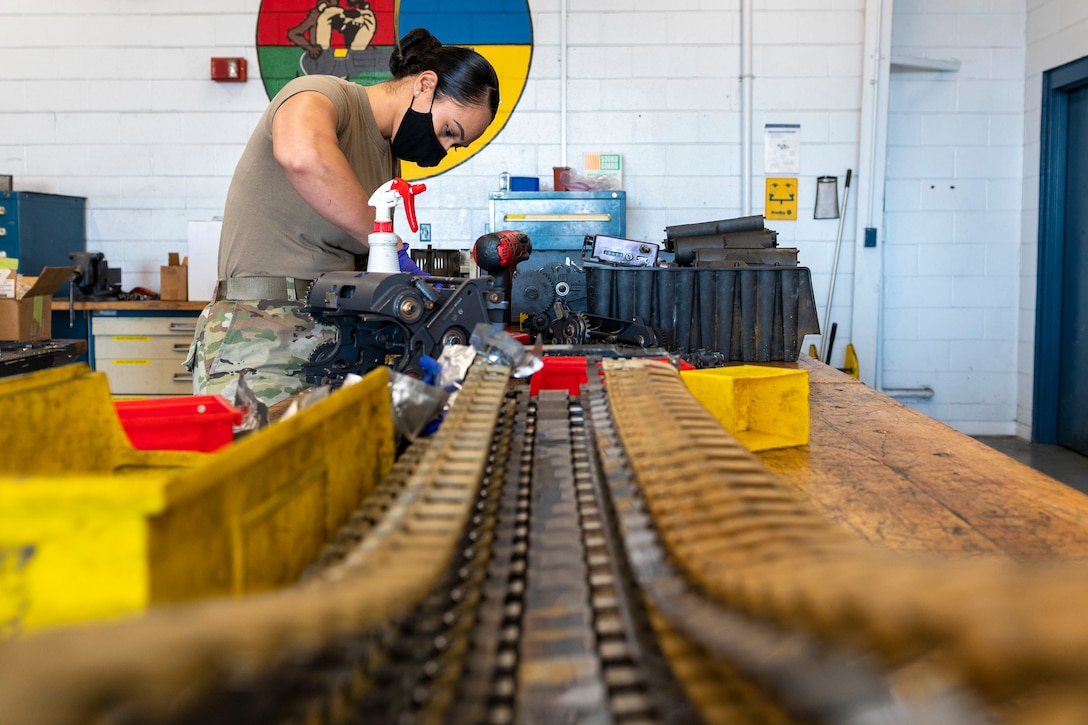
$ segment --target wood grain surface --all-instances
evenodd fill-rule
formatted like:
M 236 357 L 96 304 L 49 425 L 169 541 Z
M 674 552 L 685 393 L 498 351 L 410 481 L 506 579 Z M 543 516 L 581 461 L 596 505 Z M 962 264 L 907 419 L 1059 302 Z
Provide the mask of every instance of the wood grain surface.
M 762 460 L 787 484 L 802 494 L 824 516 L 865 540 L 897 551 L 936 553 L 955 556 L 1005 556 L 1021 561 L 1088 557 L 1088 497 L 1083 494 L 823 364 L 804 356 L 793 366 L 810 370 L 810 445 L 760 453 Z
M 105 311 L 109 310 L 122 311 L 201 311 L 207 306 L 208 301 L 156 300 L 85 300 L 74 302 L 73 306 L 76 311 Z M 51 311 L 67 311 L 70 305 L 66 298 L 53 298 L 51 304 Z

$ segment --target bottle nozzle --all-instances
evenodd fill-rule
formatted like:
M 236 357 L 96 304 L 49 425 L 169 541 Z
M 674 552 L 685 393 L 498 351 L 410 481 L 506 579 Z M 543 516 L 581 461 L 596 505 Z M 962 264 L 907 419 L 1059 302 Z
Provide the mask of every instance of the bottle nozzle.
M 369 199 L 369 204 L 375 208 L 375 231 L 392 231 L 393 208 L 399 203 L 403 202 L 410 228 L 414 232 L 418 230 L 414 201 L 414 196 L 426 190 L 426 186 L 422 184 L 410 184 L 398 176 L 378 188 Z
M 412 232 L 418 232 L 418 223 L 415 210 L 414 197 L 418 194 L 426 190 L 426 184 L 411 184 L 398 177 L 393 180 L 392 189 L 401 195 L 404 204 L 407 221 Z

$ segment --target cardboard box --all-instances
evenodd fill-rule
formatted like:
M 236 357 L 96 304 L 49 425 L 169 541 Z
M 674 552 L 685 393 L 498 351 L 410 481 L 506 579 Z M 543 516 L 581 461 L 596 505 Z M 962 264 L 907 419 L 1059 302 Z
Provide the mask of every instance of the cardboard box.
M 168 256 L 168 266 L 160 266 L 160 300 L 188 300 L 188 257 L 179 262 L 179 253 L 171 252 Z
M 51 340 L 51 299 L 54 292 L 70 279 L 76 267 L 61 267 L 57 268 L 45 267 L 37 278 L 23 277 L 22 281 L 31 283 L 30 288 L 19 299 L 0 299 L 0 340 L 37 341 Z

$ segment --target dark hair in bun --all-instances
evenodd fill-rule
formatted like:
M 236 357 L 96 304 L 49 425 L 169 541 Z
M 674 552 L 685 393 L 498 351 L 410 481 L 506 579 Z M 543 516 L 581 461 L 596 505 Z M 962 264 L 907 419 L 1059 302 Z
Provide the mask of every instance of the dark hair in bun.
M 497 75 L 491 63 L 473 49 L 457 46 L 445 46 L 426 29 L 416 28 L 404 35 L 390 56 L 389 69 L 395 79 L 416 75 L 427 70 L 435 71 L 438 78 L 435 93 L 436 98 L 449 97 L 461 105 L 488 104 L 493 119 L 499 106 L 499 91 Z

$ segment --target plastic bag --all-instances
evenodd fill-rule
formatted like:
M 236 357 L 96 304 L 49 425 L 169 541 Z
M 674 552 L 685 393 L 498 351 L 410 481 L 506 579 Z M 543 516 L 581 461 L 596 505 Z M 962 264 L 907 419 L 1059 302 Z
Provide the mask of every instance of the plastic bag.
M 394 429 L 396 435 L 413 442 L 431 421 L 438 417 L 450 395 L 446 391 L 407 375 L 389 370 Z
M 242 412 L 242 419 L 239 425 L 233 427 L 233 435 L 235 440 L 255 431 L 268 426 L 269 422 L 268 407 L 258 399 L 245 379 L 246 371 L 243 371 L 239 376 L 235 390 L 233 403 L 236 408 Z
M 543 367 L 543 363 L 540 357 L 542 346 L 539 342 L 532 352 L 526 349 L 524 345 L 515 339 L 498 323 L 478 323 L 474 329 L 470 341 L 474 348 L 491 363 L 513 367 L 513 377 L 518 378 L 528 377 Z

